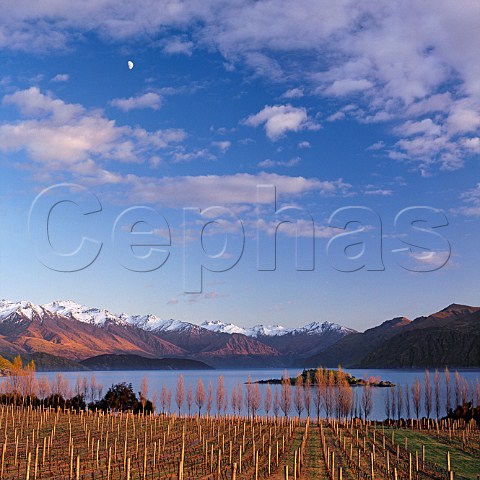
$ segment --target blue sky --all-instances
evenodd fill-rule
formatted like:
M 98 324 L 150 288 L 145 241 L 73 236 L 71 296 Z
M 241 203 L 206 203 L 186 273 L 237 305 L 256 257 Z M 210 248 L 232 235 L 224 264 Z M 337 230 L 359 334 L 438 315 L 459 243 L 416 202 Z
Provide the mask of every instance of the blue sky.
M 480 258 L 476 251 L 480 210 L 479 156 L 480 152 L 480 67 L 478 61 L 480 6 L 477 2 L 453 2 L 255 1 L 147 1 L 131 2 L 103 0 L 86 2 L 18 1 L 15 8 L 0 7 L 0 43 L 2 66 L 0 77 L 0 158 L 2 165 L 1 201 L 4 225 L 0 237 L 0 296 L 12 300 L 27 299 L 41 304 L 62 298 L 126 313 L 146 313 L 198 323 L 209 319 L 248 325 L 263 323 L 299 326 L 312 321 L 330 320 L 361 330 L 397 315 L 416 316 L 431 313 L 453 302 L 478 305 L 477 281 Z M 83 236 L 95 242 L 80 244 Z

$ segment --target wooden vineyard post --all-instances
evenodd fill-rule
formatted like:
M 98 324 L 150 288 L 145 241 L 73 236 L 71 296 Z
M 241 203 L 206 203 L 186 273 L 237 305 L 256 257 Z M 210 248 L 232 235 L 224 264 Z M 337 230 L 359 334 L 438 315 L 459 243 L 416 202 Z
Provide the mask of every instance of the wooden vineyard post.
M 147 451 L 148 449 L 145 441 L 144 450 L 143 468 L 143 480 L 147 479 L 146 478 L 147 470 Z
M 26 480 L 29 480 L 30 474 L 31 455 L 31 452 L 28 452 L 27 464 L 26 471 Z
M 338 480 L 343 480 L 343 471 L 342 467 L 339 467 Z
M 398 474 L 397 469 L 398 468 L 394 467 L 394 480 L 398 480 Z
M 107 480 L 110 480 L 111 470 L 111 447 L 109 447 L 108 458 L 107 475 Z
M 293 479 L 296 480 L 297 480 L 297 451 L 295 451 L 294 454 L 294 460 L 293 475 Z
M 408 476 L 409 480 L 412 480 L 412 455 L 410 451 L 409 456 L 409 471 Z
M 183 474 L 184 464 L 182 459 L 179 463 L 179 469 L 178 476 L 178 480 L 183 480 Z
M 373 480 L 375 478 L 374 475 L 374 456 L 373 451 L 370 455 L 371 465 L 371 479 Z
M 126 461 L 126 480 L 130 480 L 130 474 L 131 464 L 131 460 L 129 456 Z M 128 416 L 127 417 L 128 419 Z
M 6 441 L 3 445 L 2 451 L 1 468 L 0 474 L 0 478 L 3 478 L 4 466 L 5 457 L 6 445 Z
M 271 446 L 269 446 L 268 451 L 268 475 L 272 474 L 271 473 Z
M 39 450 L 39 446 L 37 442 L 36 449 L 35 457 L 34 472 L 34 480 L 38 479 L 37 478 L 38 470 L 38 462 Z
M 331 461 L 330 470 L 332 473 L 332 475 L 334 475 L 335 467 L 335 452 L 331 452 Z
M 289 476 L 288 465 L 285 465 L 284 470 L 284 480 L 289 480 Z
M 217 471 L 217 480 L 220 480 L 221 478 L 221 464 L 222 450 L 219 450 L 218 453 Z
M 451 452 L 447 451 L 446 456 L 446 466 L 447 472 L 450 472 L 451 470 L 450 457 L 450 453 Z
M 76 480 L 80 480 L 80 457 L 81 456 L 77 455 L 76 464 Z

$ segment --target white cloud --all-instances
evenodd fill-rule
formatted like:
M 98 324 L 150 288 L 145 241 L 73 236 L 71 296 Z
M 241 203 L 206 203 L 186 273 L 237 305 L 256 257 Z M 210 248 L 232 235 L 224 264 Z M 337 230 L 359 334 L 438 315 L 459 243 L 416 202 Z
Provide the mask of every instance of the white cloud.
M 352 187 L 340 179 L 332 181 L 314 178 L 296 177 L 267 173 L 260 173 L 256 175 L 244 173 L 239 173 L 232 175 L 209 175 L 151 178 L 128 175 L 126 181 L 130 189 L 130 194 L 132 201 L 149 203 L 175 207 L 193 206 L 203 208 L 213 205 L 255 204 L 257 200 L 257 185 L 275 185 L 278 198 L 298 198 L 304 195 L 314 194 L 324 196 L 347 195 Z
M 311 146 L 310 142 L 306 141 L 302 141 L 298 143 L 298 148 L 304 149 L 309 148 L 311 148 Z
M 346 96 L 350 94 L 360 92 L 371 88 L 375 85 L 373 83 L 365 79 L 343 79 L 339 80 L 335 80 L 324 92 L 328 95 L 339 96 Z
M 301 160 L 300 157 L 294 157 L 289 160 L 285 161 L 266 159 L 258 163 L 257 166 L 261 168 L 287 167 L 293 167 L 299 164 Z
M 285 98 L 289 99 L 294 98 L 300 98 L 304 96 L 303 90 L 300 88 L 294 88 L 288 90 L 282 94 L 282 97 Z
M 461 198 L 465 203 L 467 205 L 454 210 L 454 213 L 458 213 L 466 216 L 473 217 L 480 217 L 480 182 L 473 188 L 468 190 L 461 195 Z
M 263 124 L 268 138 L 274 141 L 277 140 L 290 130 L 295 132 L 308 129 L 312 130 L 320 128 L 316 124 L 309 119 L 306 109 L 302 107 L 297 107 L 287 104 L 288 105 L 265 106 L 261 111 L 256 114 L 249 116 L 243 123 L 250 126 L 256 127 Z
M 161 106 L 162 102 L 161 96 L 154 92 L 150 92 L 136 97 L 122 98 L 113 99 L 110 103 L 113 106 L 127 112 L 134 109 L 140 109 L 149 108 L 154 110 L 158 110 Z
M 384 196 L 391 196 L 393 193 L 393 191 L 389 189 L 369 189 L 364 192 L 365 195 Z
M 194 43 L 191 41 L 186 41 L 178 37 L 168 39 L 163 49 L 165 53 L 172 55 L 177 54 L 181 54 L 191 56 L 194 48 Z
M 231 146 L 231 142 L 226 140 L 227 141 L 214 141 L 212 142 L 212 146 L 219 149 L 221 152 L 222 153 L 226 153 L 229 149 Z
M 368 147 L 367 150 L 374 151 L 382 150 L 385 146 L 385 143 L 382 141 L 378 141 Z
M 69 79 L 69 75 L 67 74 L 57 74 L 50 80 L 53 82 L 67 82 Z
M 143 162 L 144 156 L 156 151 L 181 142 L 186 136 L 182 130 L 173 129 L 150 132 L 143 129 L 116 125 L 114 121 L 104 117 L 101 111 L 85 109 L 82 105 L 65 103 L 49 94 L 43 94 L 36 86 L 4 96 L 2 105 L 13 106 L 19 110 L 24 118 L 12 123 L 5 122 L 0 125 L 0 150 L 7 152 L 25 151 L 32 160 L 45 168 L 53 170 L 71 169 L 86 174 L 87 170 L 93 175 L 98 168 L 98 163 L 104 161 L 131 162 Z M 111 178 L 118 180 L 118 176 L 99 170 L 99 182 Z

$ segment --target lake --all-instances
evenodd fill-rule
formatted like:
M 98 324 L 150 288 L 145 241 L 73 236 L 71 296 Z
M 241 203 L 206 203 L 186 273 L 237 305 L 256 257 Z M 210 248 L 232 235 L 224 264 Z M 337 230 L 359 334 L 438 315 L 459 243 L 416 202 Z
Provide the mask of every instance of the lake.
M 95 375 L 97 383 L 103 384 L 103 396 L 111 385 L 120 382 L 132 383 L 135 392 L 139 391 L 142 380 L 145 376 L 148 381 L 148 397 L 152 398 L 155 389 L 159 398 L 163 383 L 173 391 L 172 411 L 176 411 L 175 394 L 179 371 L 158 371 L 110 371 L 80 372 L 80 376 L 90 378 Z M 215 390 L 219 375 L 223 375 L 226 389 L 229 395 L 235 385 L 246 382 L 249 374 L 252 381 L 283 377 L 284 369 L 270 369 L 230 370 L 198 370 L 181 372 L 183 376 L 186 390 L 192 382 L 194 396 L 198 379 L 201 378 L 207 391 L 210 380 L 212 382 L 214 391 L 212 413 L 215 413 Z M 424 370 L 410 370 L 352 369 L 346 371 L 359 378 L 374 376 L 401 386 L 405 390 L 406 385 L 412 386 L 416 378 L 420 379 L 422 387 L 422 411 L 420 415 L 424 415 L 423 400 Z M 372 388 L 373 409 L 369 418 L 373 419 L 382 420 L 386 417 L 385 412 L 384 401 L 388 388 Z M 470 388 L 480 381 L 480 370 L 474 369 L 463 370 L 458 368 L 459 374 L 469 383 Z M 440 370 L 441 412 L 441 416 L 445 416 L 445 382 L 443 370 Z M 72 389 L 77 381 L 78 372 L 62 372 L 62 376 L 69 379 Z M 452 406 L 454 403 L 455 370 L 451 370 L 451 376 Z M 37 377 L 45 376 L 51 381 L 58 375 L 54 372 L 37 373 Z M 299 369 L 286 369 L 288 375 L 293 376 L 299 373 Z M 353 389 L 361 400 L 362 387 L 354 387 Z M 432 390 L 434 371 L 430 371 Z M 260 385 L 262 395 L 265 391 L 266 385 Z M 311 415 L 315 415 L 313 401 Z M 295 414 L 293 401 L 291 415 Z M 157 411 L 162 409 L 157 401 Z M 263 414 L 263 400 L 262 408 L 258 414 Z M 413 417 L 414 411 L 412 403 L 411 412 Z M 245 399 L 245 385 L 242 392 Z M 181 412 L 186 412 L 186 404 Z M 196 412 L 196 405 L 191 411 Z M 434 406 L 431 413 L 434 417 Z M 273 392 L 276 386 L 272 386 Z

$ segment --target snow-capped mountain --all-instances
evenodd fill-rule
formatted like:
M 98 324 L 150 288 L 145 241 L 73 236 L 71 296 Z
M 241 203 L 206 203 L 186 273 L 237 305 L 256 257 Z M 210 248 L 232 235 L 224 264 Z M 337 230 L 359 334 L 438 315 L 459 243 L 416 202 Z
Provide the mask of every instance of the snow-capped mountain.
M 72 318 L 81 322 L 97 325 L 106 325 L 104 324 L 109 321 L 122 324 L 124 320 L 120 317 L 104 309 L 100 309 L 93 307 L 87 307 L 72 301 L 66 300 L 68 301 L 57 301 L 41 306 L 42 309 L 51 313 L 55 313 L 67 317 Z
M 346 334 L 354 332 L 354 330 L 342 326 L 335 323 L 325 321 L 321 323 L 317 322 L 313 322 L 299 328 L 287 328 L 280 325 L 256 325 L 249 328 L 245 328 L 229 323 L 224 323 L 219 321 L 202 322 L 201 327 L 214 332 L 231 334 L 234 333 L 242 334 L 251 337 L 256 338 L 264 336 L 272 337 L 276 336 L 295 335 L 321 335 L 325 333 L 334 331 Z
M 52 302 L 40 306 L 27 301 L 16 302 L 0 300 L 0 353 L 46 353 L 76 360 L 107 354 L 136 354 L 150 357 L 171 356 L 200 359 L 212 365 L 241 367 L 252 366 L 287 366 L 295 359 L 321 351 L 352 331 L 334 323 L 326 322 L 320 323 L 314 322 L 300 328 L 287 328 L 277 325 L 258 325 L 246 328 L 217 321 L 211 321 L 198 325 L 173 319 L 162 319 L 154 315 L 140 315 L 116 314 L 104 309 L 82 305 L 70 300 Z

